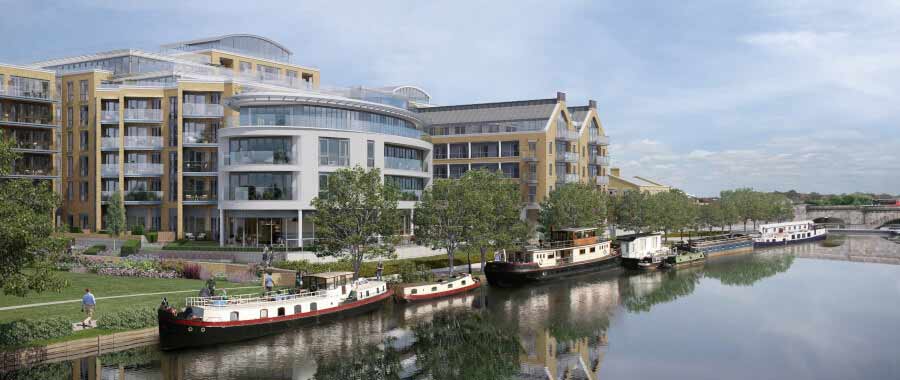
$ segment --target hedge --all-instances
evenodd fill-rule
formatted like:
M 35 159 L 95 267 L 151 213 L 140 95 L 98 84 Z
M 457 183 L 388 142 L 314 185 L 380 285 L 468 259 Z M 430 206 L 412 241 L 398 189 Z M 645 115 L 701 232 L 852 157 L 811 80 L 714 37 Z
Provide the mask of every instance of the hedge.
M 158 232 L 149 232 L 145 234 L 145 236 L 150 243 L 156 243 L 158 239 Z
M 102 244 L 98 244 L 94 245 L 82 252 L 82 254 L 87 255 L 95 255 L 102 251 L 106 250 L 106 246 Z
M 114 330 L 129 330 L 145 328 L 157 325 L 157 313 L 155 309 L 135 309 L 133 310 L 125 310 L 109 313 L 99 315 L 97 319 L 97 325 L 99 329 Z
M 138 253 L 141 247 L 141 240 L 126 240 L 122 245 L 120 251 L 120 256 L 124 257 Z
M 333 271 L 353 271 L 352 263 L 348 261 L 343 261 L 324 263 L 314 263 L 303 260 L 298 261 L 292 261 L 278 262 L 273 265 L 278 268 L 315 273 Z M 426 257 L 408 259 L 388 260 L 383 262 L 384 270 L 383 275 L 401 274 L 401 266 L 407 262 L 411 262 L 415 264 L 416 268 L 423 267 L 426 269 L 433 269 L 446 268 L 448 264 L 447 255 L 438 255 Z M 377 262 L 368 261 L 362 263 L 359 274 L 363 277 L 373 277 L 376 273 Z M 459 251 L 454 256 L 454 265 L 462 265 L 467 264 L 465 251 Z M 477 263 L 480 259 L 479 253 L 472 253 L 471 258 L 473 263 Z
M 36 340 L 47 340 L 65 336 L 72 333 L 72 322 L 65 318 L 61 317 L 51 317 L 39 319 L 22 319 L 0 324 L 0 346 L 20 346 Z

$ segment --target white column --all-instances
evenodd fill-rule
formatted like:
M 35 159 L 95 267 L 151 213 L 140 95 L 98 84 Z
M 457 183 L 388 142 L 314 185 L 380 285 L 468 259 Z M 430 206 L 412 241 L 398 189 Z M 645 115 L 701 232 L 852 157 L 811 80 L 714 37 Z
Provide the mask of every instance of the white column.
M 225 241 L 224 216 L 224 210 L 220 209 L 219 210 L 219 242 L 220 246 L 224 246 Z
M 298 211 L 298 236 L 299 246 L 302 251 L 303 245 L 303 239 L 302 235 L 303 227 L 303 213 L 302 209 Z

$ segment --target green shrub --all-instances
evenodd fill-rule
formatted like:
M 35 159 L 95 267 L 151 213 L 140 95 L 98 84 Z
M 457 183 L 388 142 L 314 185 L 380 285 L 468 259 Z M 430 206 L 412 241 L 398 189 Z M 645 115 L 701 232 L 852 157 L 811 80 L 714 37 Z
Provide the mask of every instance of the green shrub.
M 63 317 L 51 317 L 42 319 L 18 320 L 0 324 L 0 346 L 20 346 L 38 340 L 47 340 L 62 337 L 72 333 L 72 326 L 70 321 Z
M 138 253 L 141 247 L 141 240 L 126 240 L 122 245 L 120 251 L 120 256 L 124 257 Z
M 131 234 L 135 236 L 145 235 L 144 234 L 144 226 L 140 224 L 137 224 L 131 227 Z
M 94 245 L 82 252 L 82 254 L 87 255 L 95 255 L 101 252 L 106 250 L 106 245 L 101 244 L 98 244 Z
M 150 232 L 146 234 L 146 239 L 147 237 L 148 242 L 152 243 L 156 243 L 158 239 L 158 232 Z
M 83 233 L 82 229 L 80 227 L 74 226 L 70 226 L 69 228 L 69 232 L 72 233 Z
M 400 264 L 398 269 L 402 282 L 409 283 L 431 281 L 433 280 L 434 276 L 427 266 L 423 264 L 417 264 L 414 262 L 405 260 Z
M 157 313 L 155 309 L 135 309 L 131 310 L 124 310 L 116 312 L 98 314 L 97 323 L 98 328 L 109 330 L 129 330 L 145 328 L 157 325 Z

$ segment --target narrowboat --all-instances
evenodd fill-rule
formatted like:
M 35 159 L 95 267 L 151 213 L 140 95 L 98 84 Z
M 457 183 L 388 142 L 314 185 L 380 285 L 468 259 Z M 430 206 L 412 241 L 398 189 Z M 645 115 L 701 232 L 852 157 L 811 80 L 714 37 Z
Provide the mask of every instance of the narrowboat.
M 670 249 L 662 244 L 662 233 L 639 233 L 637 234 L 621 235 L 616 237 L 615 245 L 618 247 L 621 257 L 622 265 L 629 269 L 644 270 L 655 270 L 663 268 L 666 260 L 671 254 Z
M 752 252 L 754 243 L 750 236 L 743 234 L 721 234 L 723 235 L 709 236 L 696 239 L 691 239 L 686 242 L 677 243 L 676 247 L 679 252 L 701 253 L 708 257 Z
M 407 302 L 430 300 L 467 292 L 475 289 L 481 286 L 481 281 L 467 273 L 462 274 L 455 274 L 447 278 L 442 278 L 432 282 L 407 284 L 397 287 L 395 293 L 395 297 L 398 301 Z
M 803 221 L 797 221 L 781 223 L 765 224 L 758 227 L 758 236 L 753 239 L 754 243 L 754 247 L 762 247 L 775 246 L 807 242 L 826 239 L 827 229 L 818 227 L 812 220 L 805 220 Z
M 361 279 L 353 281 L 353 272 L 329 272 L 304 276 L 304 288 L 300 290 L 290 290 L 234 296 L 190 297 L 186 299 L 186 306 L 181 312 L 162 304 L 158 311 L 160 346 L 164 350 L 203 346 L 240 341 L 277 333 L 300 326 L 319 323 L 377 309 L 394 294 L 384 281 Z
M 666 268 L 678 267 L 702 263 L 707 257 L 704 253 L 700 252 L 680 251 L 676 249 L 676 252 L 665 259 L 664 266 Z
M 526 246 L 515 252 L 497 252 L 493 260 L 485 264 L 484 272 L 490 285 L 503 287 L 512 287 L 526 284 L 546 281 L 605 269 L 618 266 L 618 255 L 611 248 L 610 241 L 600 238 L 596 228 L 571 228 L 551 232 L 551 241 L 542 241 L 535 245 Z

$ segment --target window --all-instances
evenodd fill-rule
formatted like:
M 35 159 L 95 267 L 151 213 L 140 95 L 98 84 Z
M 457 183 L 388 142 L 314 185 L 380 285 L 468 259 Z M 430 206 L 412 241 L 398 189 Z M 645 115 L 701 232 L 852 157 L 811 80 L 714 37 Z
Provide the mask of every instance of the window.
M 79 121 L 80 121 L 79 125 L 83 127 L 87 127 L 89 123 L 89 107 L 86 105 L 82 105 L 80 108 L 80 116 Z
M 67 108 L 66 121 L 67 128 L 71 129 L 73 127 L 74 123 L 74 112 L 73 107 L 70 106 Z
M 457 179 L 463 176 L 469 169 L 468 164 L 450 164 L 449 167 L 449 173 L 448 178 Z
M 267 318 L 268 316 L 268 310 L 266 309 L 261 309 L 260 312 L 260 318 Z
M 375 166 L 375 142 L 371 140 L 367 140 L 367 167 L 371 168 Z
M 312 302 L 310 305 L 310 311 L 312 312 L 317 311 L 317 304 L 316 302 Z
M 302 305 L 298 305 L 300 304 L 294 306 L 294 314 L 301 314 L 302 312 Z
M 66 185 L 66 199 L 69 200 L 74 200 L 74 191 L 71 180 L 70 182 L 69 180 Z M 71 221 L 70 224 L 71 226 Z
M 552 142 L 548 142 L 548 155 L 552 155 L 553 153 L 553 142 L 551 141 Z
M 230 313 L 230 321 L 238 321 L 239 319 L 239 312 L 235 311 L 234 311 Z
M 515 162 L 511 163 L 501 163 L 501 170 L 505 178 L 520 178 L 519 167 L 519 163 Z
M 88 156 L 81 156 L 79 160 L 79 171 L 81 176 L 83 177 L 87 177 L 89 172 Z
M 350 166 L 349 153 L 349 140 L 345 139 L 327 138 L 319 138 L 319 165 L 336 166 Z
M 89 229 L 89 219 L 87 214 L 80 214 L 81 228 L 84 229 Z
M 252 138 L 233 138 L 229 140 L 229 151 L 228 158 L 233 165 L 242 164 L 287 164 L 292 162 L 293 152 L 293 145 L 290 137 L 256 137 Z
M 73 102 L 74 100 L 74 86 L 72 81 L 68 81 L 66 85 L 66 90 L 67 98 L 68 102 Z
M 85 102 L 88 100 L 88 81 L 86 80 L 81 80 L 79 81 L 80 97 L 80 101 Z
M 438 290 L 437 287 L 432 287 L 431 290 L 432 292 L 436 292 Z
M 84 202 L 88 200 L 89 188 L 89 184 L 87 181 L 83 181 L 82 183 L 81 181 L 80 192 L 80 200 Z
M 424 189 L 424 179 L 417 177 L 396 176 L 388 175 L 384 175 L 384 181 L 385 185 L 393 186 L 401 192 L 400 200 L 406 200 L 408 201 L 419 200 Z
M 469 158 L 469 148 L 468 143 L 454 143 L 449 145 L 449 159 L 464 159 Z
M 239 69 L 241 73 L 247 73 L 252 72 L 252 63 L 249 62 L 239 61 Z
M 168 145 L 173 147 L 178 145 L 178 139 L 177 116 L 177 96 L 170 96 L 169 99 L 169 121 L 168 119 L 169 138 Z
M 495 157 L 499 157 L 499 145 L 495 142 L 472 142 L 471 145 L 471 157 L 474 158 Z
M 418 290 L 414 288 L 414 289 L 411 290 L 410 294 L 417 294 L 418 292 Z
M 68 158 L 67 156 L 66 166 L 67 176 L 69 177 L 73 176 L 74 171 L 73 166 L 73 157 L 69 156 Z
M 553 175 L 553 163 L 549 163 L 548 166 L 548 175 L 551 176 Z
M 448 148 L 447 144 L 437 144 L 433 146 L 433 158 L 436 159 L 444 159 L 448 158 Z
M 462 280 L 461 283 L 461 285 L 466 285 L 466 280 Z
M 277 311 L 279 317 L 280 316 L 285 316 L 286 314 L 285 308 L 283 307 L 279 307 Z
M 501 144 L 501 157 L 516 157 L 520 155 L 519 150 L 519 141 L 502 141 Z
M 81 150 L 88 150 L 89 146 L 89 142 L 88 140 L 89 136 L 87 131 L 84 131 L 80 132 L 80 146 Z
M 436 165 L 433 167 L 434 171 L 433 178 L 448 178 L 448 170 L 447 165 Z
M 596 247 L 591 247 L 590 249 L 590 253 L 595 253 L 596 251 Z
M 425 154 L 423 150 L 400 146 L 384 144 L 384 152 L 385 168 L 418 171 L 427 171 L 424 159 Z
M 229 177 L 229 194 L 231 200 L 293 200 L 293 173 L 273 172 L 253 172 L 251 173 L 232 173 Z
M 536 203 L 536 186 L 529 186 L 528 189 L 528 199 L 529 203 Z

